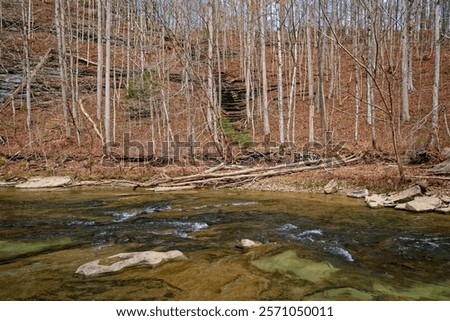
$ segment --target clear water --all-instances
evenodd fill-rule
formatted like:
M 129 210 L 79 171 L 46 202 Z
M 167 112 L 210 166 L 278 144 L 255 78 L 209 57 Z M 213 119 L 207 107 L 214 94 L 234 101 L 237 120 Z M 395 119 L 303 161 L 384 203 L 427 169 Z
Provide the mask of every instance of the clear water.
M 158 193 L 120 189 L 78 189 L 47 191 L 30 191 L 2 189 L 0 196 L 0 300 L 367 300 L 450 300 L 450 216 L 429 213 L 418 215 L 386 209 L 370 210 L 360 201 L 339 196 L 237 191 L 194 191 L 174 193 Z M 166 263 L 155 268 L 130 268 L 119 273 L 87 278 L 74 273 L 81 264 L 122 252 L 154 250 L 181 250 L 188 259 Z M 262 242 L 262 247 L 244 250 L 236 245 L 244 238 Z

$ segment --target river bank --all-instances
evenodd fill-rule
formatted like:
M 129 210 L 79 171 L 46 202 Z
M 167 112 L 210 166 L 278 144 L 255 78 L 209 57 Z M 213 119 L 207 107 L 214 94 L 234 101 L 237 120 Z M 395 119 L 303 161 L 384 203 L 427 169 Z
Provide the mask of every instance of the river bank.
M 397 167 L 393 164 L 380 164 L 376 163 L 368 164 L 357 163 L 344 166 L 317 168 L 294 173 L 277 175 L 252 180 L 239 185 L 229 187 L 239 190 L 264 191 L 295 193 L 316 193 L 323 194 L 325 186 L 332 181 L 337 185 L 333 188 L 332 194 L 346 195 L 354 191 L 367 190 L 369 194 L 376 194 L 389 195 L 415 185 L 420 185 L 425 196 L 435 196 L 444 199 L 450 198 L 450 181 L 445 177 L 431 176 L 427 173 L 428 167 L 421 165 L 405 167 L 407 181 L 400 185 L 397 176 Z M 122 187 L 136 189 L 148 189 L 154 186 L 156 182 L 186 177 L 195 177 L 204 173 L 212 172 L 211 168 L 168 166 L 147 169 L 139 167 L 131 168 L 112 168 L 91 169 L 71 167 L 52 172 L 39 170 L 32 170 L 22 171 L 16 167 L 0 174 L 0 187 L 18 187 L 27 188 L 40 187 L 32 185 L 37 177 L 64 177 L 58 182 L 43 183 L 48 185 L 43 187 L 51 188 L 96 186 L 101 187 Z M 232 167 L 241 172 L 246 170 L 241 167 Z M 172 189 L 162 189 L 158 190 L 164 193 Z M 190 185 L 179 189 L 192 189 Z

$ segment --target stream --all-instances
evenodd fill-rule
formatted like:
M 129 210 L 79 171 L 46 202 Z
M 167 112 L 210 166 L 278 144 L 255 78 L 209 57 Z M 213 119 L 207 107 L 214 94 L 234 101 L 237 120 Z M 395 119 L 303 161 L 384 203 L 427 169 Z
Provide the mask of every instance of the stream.
M 96 188 L 35 191 L 8 189 L 0 191 L 0 300 L 450 300 L 450 216 L 428 213 L 419 215 L 387 209 L 369 210 L 362 201 L 339 196 L 293 193 L 259 192 L 228 190 L 203 190 L 163 193 L 157 193 L 140 190 Z M 143 267 L 128 268 L 118 273 L 89 277 L 74 274 L 80 265 L 119 253 L 150 250 L 160 251 L 181 250 L 188 260 L 171 261 L 153 268 Z M 237 246 L 242 238 L 262 242 L 261 246 L 247 249 Z

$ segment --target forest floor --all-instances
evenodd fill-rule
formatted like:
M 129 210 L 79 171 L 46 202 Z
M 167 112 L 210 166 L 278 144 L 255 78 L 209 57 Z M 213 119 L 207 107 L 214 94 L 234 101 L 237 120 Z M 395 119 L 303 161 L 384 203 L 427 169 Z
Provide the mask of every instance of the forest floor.
M 48 17 L 53 17 L 53 6 L 51 1 L 44 1 L 36 17 L 36 23 L 40 23 L 41 31 L 35 34 L 31 45 L 34 67 L 50 48 L 54 49 L 33 83 L 33 130 L 31 134 L 26 130 L 26 109 L 22 94 L 13 104 L 0 105 L 0 181 L 13 182 L 35 176 L 67 175 L 78 181 L 94 181 L 123 180 L 142 183 L 165 177 L 178 177 L 208 172 L 208 166 L 145 165 L 138 162 L 108 162 L 102 155 L 102 148 L 90 123 L 79 114 L 82 121 L 81 132 L 81 144 L 77 144 L 73 129 L 71 137 L 66 137 L 61 105 L 55 35 Z M 401 189 L 416 182 L 426 186 L 434 193 L 450 194 L 450 180 L 440 177 L 430 177 L 427 169 L 443 160 L 439 153 L 442 148 L 450 146 L 450 138 L 447 120 L 447 111 L 450 99 L 450 46 L 448 41 L 442 47 L 441 103 L 442 109 L 437 142 L 430 147 L 429 138 L 436 134 L 431 128 L 429 115 L 433 80 L 433 59 L 413 55 L 415 89 L 410 98 L 412 121 L 402 124 L 400 148 L 405 166 L 406 182 L 400 184 L 386 116 L 380 112 L 377 127 L 377 149 L 372 149 L 369 127 L 361 114 L 359 140 L 357 145 L 347 144 L 345 155 L 366 155 L 358 163 L 328 168 L 321 168 L 259 179 L 239 187 L 249 189 L 294 192 L 323 192 L 323 187 L 332 179 L 337 179 L 341 184 L 341 190 L 366 188 L 374 192 L 387 192 Z M 353 141 L 355 124 L 354 89 L 350 85 L 354 78 L 354 63 L 348 56 L 342 55 L 340 78 L 343 84 L 339 94 L 325 100 L 329 108 L 329 121 L 332 128 L 335 141 Z M 19 84 L 23 74 L 21 32 L 15 24 L 20 20 L 20 14 L 13 5 L 4 7 L 3 31 L 0 35 L 0 85 L 11 84 L 11 75 L 15 76 Z M 134 129 L 132 140 L 145 142 L 148 138 L 148 120 L 130 121 L 125 104 L 117 108 L 117 137 Z M 86 66 L 82 64 L 84 78 L 80 78 L 84 89 L 83 102 L 90 115 L 95 115 L 95 65 Z M 299 95 L 296 116 L 298 151 L 308 140 L 309 102 Z M 409 165 L 408 151 L 414 153 L 423 149 L 429 152 L 430 158 L 427 163 L 420 165 Z M 276 91 L 270 92 L 272 135 L 277 138 Z M 228 62 L 226 73 L 230 79 L 238 79 L 241 74 L 238 57 Z M 182 101 L 174 100 L 171 112 L 172 117 L 185 118 Z M 276 65 L 269 65 L 269 82 L 276 87 Z M 174 124 L 181 136 L 188 132 L 184 122 Z M 320 137 L 319 118 L 316 114 L 316 137 Z M 91 56 L 85 56 L 90 61 L 96 61 L 96 52 L 92 50 Z M 33 136 L 33 147 L 28 146 L 29 136 Z M 121 98 L 126 95 L 123 87 L 120 92 Z M 245 164 L 246 169 L 258 165 Z M 270 51 L 268 61 L 274 61 Z M 262 127 L 258 117 L 256 127 Z M 13 85 L 6 93 L 11 91 L 17 86 Z

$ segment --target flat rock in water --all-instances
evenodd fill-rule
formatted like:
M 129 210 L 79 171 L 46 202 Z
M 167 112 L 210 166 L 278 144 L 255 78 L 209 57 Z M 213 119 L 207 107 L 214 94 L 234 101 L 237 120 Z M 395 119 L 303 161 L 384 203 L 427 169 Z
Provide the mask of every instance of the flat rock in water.
M 53 176 L 51 177 L 35 177 L 31 178 L 26 182 L 19 184 L 18 184 L 14 187 L 24 189 L 45 188 L 49 188 L 64 187 L 68 185 L 72 182 L 72 178 L 65 176 Z
M 339 188 L 339 184 L 337 180 L 333 179 L 324 187 L 324 193 L 327 194 L 333 194 L 338 192 Z
M 257 241 L 253 241 L 249 239 L 243 239 L 240 241 L 240 245 L 245 248 L 257 247 L 261 245 L 262 245 L 262 243 Z
M 354 198 L 364 198 L 369 195 L 369 191 L 367 189 L 363 189 L 361 190 L 350 191 L 345 194 L 349 197 Z
M 387 196 L 383 195 L 373 194 L 374 195 L 369 195 L 365 197 L 365 201 L 367 205 L 371 208 L 382 208 L 386 206 L 387 202 Z
M 418 196 L 422 195 L 422 191 L 420 186 L 419 185 L 415 185 L 413 186 L 400 192 L 394 194 L 388 197 L 387 202 L 394 203 L 403 203 L 411 201 L 417 196 Z
M 117 272 L 128 267 L 138 267 L 147 266 L 154 267 L 169 260 L 182 259 L 186 259 L 183 253 L 177 250 L 173 250 L 175 251 L 161 252 L 152 251 L 138 252 L 120 253 L 109 257 L 103 260 L 98 260 L 82 265 L 77 269 L 76 273 L 86 276 L 96 276 L 109 273 Z
M 441 200 L 437 197 L 432 197 L 422 196 L 420 197 L 416 197 L 413 201 L 407 202 L 405 208 L 409 211 L 417 212 L 421 212 L 434 211 L 441 204 Z

